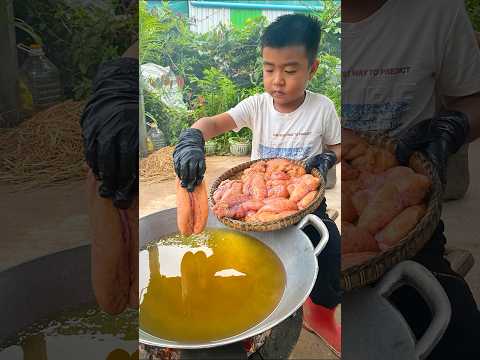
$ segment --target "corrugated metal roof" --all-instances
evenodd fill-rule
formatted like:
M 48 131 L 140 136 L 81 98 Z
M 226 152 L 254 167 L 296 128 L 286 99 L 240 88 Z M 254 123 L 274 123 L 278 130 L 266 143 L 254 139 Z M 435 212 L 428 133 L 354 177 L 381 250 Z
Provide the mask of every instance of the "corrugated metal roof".
M 176 13 L 180 13 L 186 15 L 187 17 L 188 13 L 188 5 L 189 1 L 187 0 L 168 0 L 168 5 L 171 10 Z M 164 0 L 147 0 L 147 7 L 148 9 L 161 8 L 163 5 Z

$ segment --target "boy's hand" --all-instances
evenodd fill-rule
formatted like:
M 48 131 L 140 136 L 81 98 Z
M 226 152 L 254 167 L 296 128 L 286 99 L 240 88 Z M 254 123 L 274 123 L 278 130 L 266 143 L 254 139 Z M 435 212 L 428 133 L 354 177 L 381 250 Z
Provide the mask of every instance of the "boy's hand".
M 180 180 L 181 186 L 185 188 L 190 192 L 194 191 L 195 186 L 199 185 L 203 179 L 206 168 L 204 146 L 205 142 L 201 131 L 195 128 L 189 128 L 181 132 L 179 140 L 173 154 L 173 158 L 175 171 Z
M 466 115 L 457 111 L 446 111 L 431 119 L 425 120 L 415 125 L 399 138 L 398 144 L 396 148 L 396 156 L 400 163 L 404 165 L 408 164 L 409 159 L 414 151 L 421 151 L 430 159 L 438 171 L 441 181 L 445 186 L 446 182 L 446 170 L 448 157 L 456 152 L 466 142 L 470 129 L 469 121 Z
M 326 181 L 327 174 L 328 170 L 336 164 L 337 160 L 336 154 L 332 150 L 328 150 L 311 158 L 306 159 L 306 171 L 310 173 L 313 168 L 317 168 L 320 172 L 324 180 Z
M 138 60 L 130 58 L 120 58 L 102 64 L 99 69 L 93 85 L 93 93 L 84 110 L 80 121 L 86 162 L 101 184 L 98 190 L 100 197 L 111 198 L 115 207 L 125 209 L 130 207 L 133 198 L 138 192 L 138 100 L 139 96 L 138 87 Z

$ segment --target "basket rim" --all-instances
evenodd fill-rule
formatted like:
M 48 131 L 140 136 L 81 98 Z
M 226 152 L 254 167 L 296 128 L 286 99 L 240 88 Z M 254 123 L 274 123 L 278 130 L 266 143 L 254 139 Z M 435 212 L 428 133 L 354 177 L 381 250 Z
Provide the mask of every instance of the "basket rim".
M 341 270 L 341 276 L 342 288 L 346 291 L 352 290 L 373 283 L 392 267 L 402 261 L 412 257 L 427 243 L 437 226 L 440 219 L 442 203 L 441 200 L 442 188 L 437 171 L 431 162 L 426 156 L 419 152 L 414 152 L 410 159 L 408 166 L 413 169 L 413 167 L 422 166 L 432 182 L 432 184 L 427 195 L 428 199 L 426 212 L 414 228 L 407 233 L 396 245 L 384 251 L 360 264 L 356 264 Z M 398 142 L 384 134 L 368 134 L 354 132 L 364 139 L 371 145 L 381 147 L 393 153 Z
M 308 214 L 316 210 L 324 198 L 325 192 L 325 182 L 319 171 L 317 169 L 313 169 L 310 174 L 320 179 L 320 185 L 314 199 L 309 205 L 309 206 L 283 218 L 266 222 L 247 222 L 226 217 L 220 218 L 215 215 L 217 219 L 225 225 L 236 230 L 247 231 L 255 231 L 260 232 L 273 231 L 283 229 L 296 223 Z M 284 159 L 292 162 L 305 168 L 305 160 L 295 160 L 282 157 L 271 157 L 247 161 L 240 164 L 226 171 L 218 177 L 215 180 L 210 187 L 208 196 L 210 208 L 216 204 L 212 196 L 222 181 L 232 178 L 258 161 L 267 161 L 275 159 Z

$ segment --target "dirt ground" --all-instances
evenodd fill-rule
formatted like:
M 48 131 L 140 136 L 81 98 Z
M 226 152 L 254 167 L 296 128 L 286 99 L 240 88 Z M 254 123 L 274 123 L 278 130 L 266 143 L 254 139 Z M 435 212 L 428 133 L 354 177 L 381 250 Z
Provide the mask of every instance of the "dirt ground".
M 89 243 L 89 230 L 84 183 L 83 181 L 77 181 L 69 184 L 20 192 L 12 192 L 12 188 L 5 186 L 0 186 L 0 212 L 2 219 L 2 233 L 0 237 L 0 270 L 49 254 Z

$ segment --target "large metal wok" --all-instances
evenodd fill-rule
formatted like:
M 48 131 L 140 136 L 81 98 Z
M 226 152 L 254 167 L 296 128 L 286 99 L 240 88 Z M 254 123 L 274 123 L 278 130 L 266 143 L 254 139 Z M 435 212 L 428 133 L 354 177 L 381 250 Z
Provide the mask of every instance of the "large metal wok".
M 311 214 L 304 217 L 298 224 L 285 229 L 272 232 L 246 232 L 256 238 L 273 250 L 282 262 L 286 275 L 286 286 L 282 297 L 277 307 L 268 317 L 253 327 L 237 335 L 227 338 L 206 342 L 182 342 L 166 340 L 152 335 L 139 328 L 139 341 L 144 344 L 162 347 L 189 349 L 207 348 L 220 346 L 240 341 L 266 331 L 283 321 L 298 309 L 305 301 L 309 295 L 314 285 L 318 270 L 318 266 L 316 256 L 324 249 L 329 237 L 327 229 L 323 222 L 316 216 Z M 140 218 L 139 225 L 139 231 L 140 249 L 144 248 L 148 242 L 158 239 L 166 235 L 177 232 L 176 217 L 176 209 L 168 209 Z M 308 225 L 313 225 L 322 237 L 315 249 L 302 229 Z M 207 226 L 214 228 L 226 228 L 223 224 L 218 221 L 214 215 L 210 212 Z
M 91 248 L 89 244 L 41 257 L 18 265 L 0 272 L 0 344 L 13 337 L 20 331 L 24 330 L 29 326 L 43 319 L 47 319 L 67 309 L 86 307 L 93 308 L 96 301 L 91 284 L 91 275 L 90 260 Z M 118 348 L 134 352 L 138 346 L 136 341 L 122 339 L 122 334 L 116 335 L 117 322 L 112 322 L 109 326 L 113 329 L 109 336 L 97 335 L 104 340 L 90 339 L 82 335 L 78 337 L 73 334 L 69 335 L 69 339 L 63 342 L 59 340 L 54 344 L 45 342 L 45 347 L 42 351 L 49 351 L 49 357 L 56 358 L 49 350 L 54 350 L 57 355 L 63 351 L 67 354 L 69 359 L 101 359 L 112 350 Z M 9 357 L 0 350 L 0 359 L 16 359 L 21 357 Z M 132 327 L 138 326 L 136 321 L 128 325 Z M 37 358 L 44 358 L 45 354 L 37 354 Z
M 69 307 L 84 304 L 95 304 L 95 299 L 91 285 L 90 273 L 90 246 L 86 245 L 46 256 L 30 261 L 0 272 L 0 323 L 0 342 L 13 335 L 36 321 Z

